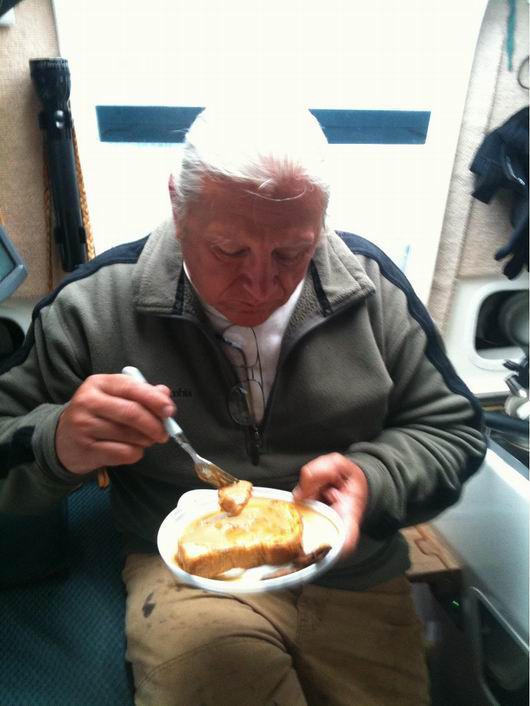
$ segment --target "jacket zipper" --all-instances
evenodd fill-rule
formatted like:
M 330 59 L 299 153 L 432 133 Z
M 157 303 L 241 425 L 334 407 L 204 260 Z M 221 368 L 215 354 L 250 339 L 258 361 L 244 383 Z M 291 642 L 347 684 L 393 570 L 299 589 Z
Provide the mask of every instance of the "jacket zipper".
M 252 426 L 248 428 L 249 430 L 249 442 L 250 454 L 249 454 L 252 464 L 255 466 L 259 464 L 260 456 L 260 451 L 262 443 L 262 437 L 258 426 Z

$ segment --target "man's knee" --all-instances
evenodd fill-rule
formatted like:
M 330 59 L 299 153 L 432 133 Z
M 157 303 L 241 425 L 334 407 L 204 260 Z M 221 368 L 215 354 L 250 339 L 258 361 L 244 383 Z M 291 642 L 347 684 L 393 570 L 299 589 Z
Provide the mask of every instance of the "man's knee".
M 193 645 L 179 645 L 178 654 L 158 665 L 151 668 L 136 685 L 136 702 L 138 706 L 247 706 L 251 703 L 255 706 L 292 706 L 305 703 L 289 654 L 273 642 L 243 635 L 217 635 L 213 640 L 194 641 Z
M 189 706 L 253 704 L 267 706 L 275 703 L 288 706 L 306 703 L 300 700 L 298 681 L 282 638 L 269 620 L 244 602 L 204 593 L 166 581 L 160 582 L 150 580 L 129 594 L 127 616 L 128 658 L 132 662 L 137 692 L 137 703 L 143 706 Z M 286 689 L 290 692 L 287 700 L 279 700 Z

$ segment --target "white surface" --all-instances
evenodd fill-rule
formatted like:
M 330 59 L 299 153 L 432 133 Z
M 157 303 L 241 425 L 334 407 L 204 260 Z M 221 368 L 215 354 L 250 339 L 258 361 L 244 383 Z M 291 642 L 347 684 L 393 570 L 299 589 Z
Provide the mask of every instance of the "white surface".
M 5 13 L 0 17 L 0 27 L 11 27 L 15 25 L 15 12 L 14 7 Z
M 502 364 L 507 359 L 519 361 L 523 355 L 522 349 L 517 346 L 486 350 L 477 353 L 475 346 L 475 338 L 479 311 L 482 303 L 489 296 L 497 292 L 512 291 L 523 289 L 528 290 L 529 282 L 528 273 L 524 273 L 514 280 L 508 280 L 505 276 L 462 279 L 457 282 L 447 327 L 443 337 L 449 357 L 457 372 L 475 395 L 482 396 L 509 393 L 504 379 L 511 373 Z
M 489 448 L 483 467 L 466 483 L 460 502 L 439 516 L 432 524 L 441 534 L 463 563 L 465 584 L 469 587 L 473 586 L 482 592 L 524 642 L 528 645 L 529 591 L 529 516 L 530 482 Z
M 179 146 L 110 144 L 99 142 L 94 106 L 98 104 L 203 106 L 215 101 L 229 102 L 235 97 L 258 95 L 264 106 L 277 101 L 285 105 L 295 102 L 313 108 L 416 110 L 432 111 L 426 145 L 332 145 L 330 152 L 331 184 L 330 225 L 360 234 L 381 246 L 406 272 L 422 301 L 428 299 L 472 62 L 486 0 L 367 2 L 329 0 L 325 3 L 273 2 L 234 0 L 229 3 L 152 0 L 147 21 L 143 4 L 128 3 L 126 12 L 120 0 L 95 0 L 87 4 L 54 0 L 61 54 L 68 59 L 72 76 L 72 105 L 97 251 L 143 236 L 170 213 L 167 186 L 168 173 L 177 167 L 181 156 Z
M 187 492 L 181 497 L 177 506 L 164 520 L 158 532 L 157 543 L 160 554 L 167 566 L 178 579 L 184 583 L 211 591 L 223 593 L 255 593 L 289 588 L 312 580 L 317 576 L 328 569 L 338 560 L 340 551 L 345 539 L 345 534 L 342 521 L 338 514 L 328 506 L 315 500 L 303 503 L 328 519 L 336 529 L 336 537 L 331 549 L 321 561 L 286 576 L 265 580 L 260 579 L 275 570 L 275 566 L 261 566 L 243 571 L 238 579 L 230 581 L 205 578 L 189 574 L 181 569 L 175 561 L 174 557 L 177 551 L 179 534 L 193 519 L 206 515 L 219 509 L 217 490 L 203 489 Z M 253 487 L 253 496 L 293 502 L 292 493 L 273 489 Z M 308 552 L 317 548 L 304 543 L 304 551 Z

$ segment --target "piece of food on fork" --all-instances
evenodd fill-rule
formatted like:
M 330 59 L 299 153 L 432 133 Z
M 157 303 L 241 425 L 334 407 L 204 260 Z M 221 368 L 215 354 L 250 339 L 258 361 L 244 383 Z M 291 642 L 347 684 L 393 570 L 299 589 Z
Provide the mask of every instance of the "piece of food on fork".
M 240 514 L 248 502 L 252 494 L 252 482 L 241 480 L 235 483 L 219 488 L 218 493 L 219 505 L 228 515 L 233 516 Z

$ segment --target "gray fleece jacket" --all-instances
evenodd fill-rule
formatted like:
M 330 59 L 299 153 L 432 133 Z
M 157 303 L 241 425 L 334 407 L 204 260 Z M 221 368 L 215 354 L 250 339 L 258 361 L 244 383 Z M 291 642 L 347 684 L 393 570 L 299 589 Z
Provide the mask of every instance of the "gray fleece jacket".
M 408 567 L 407 547 L 398 529 L 428 520 L 457 500 L 463 483 L 480 465 L 486 450 L 479 405 L 450 365 L 431 319 L 400 270 L 376 247 L 357 235 L 328 233 L 314 255 L 301 295 L 284 336 L 276 377 L 258 433 L 233 423 L 227 405 L 228 392 L 238 376 L 225 356 L 184 273 L 180 249 L 171 223 L 165 223 L 143 240 L 116 247 L 81 267 L 36 307 L 26 342 L 0 373 L 0 512 L 33 513 L 49 508 L 78 487 L 81 479 L 63 468 L 56 457 L 54 439 L 58 417 L 77 387 L 92 373 L 118 373 L 126 365 L 136 365 L 153 384 L 162 383 L 172 388 L 178 407 L 178 421 L 199 453 L 256 485 L 292 490 L 301 466 L 315 457 L 335 450 L 348 456 L 363 469 L 369 483 L 369 502 L 357 551 L 319 580 L 322 585 L 360 590 L 400 574 Z M 200 486 L 188 456 L 171 443 L 152 446 L 138 464 L 110 469 L 113 513 L 128 552 L 155 552 L 157 528 L 183 492 Z

